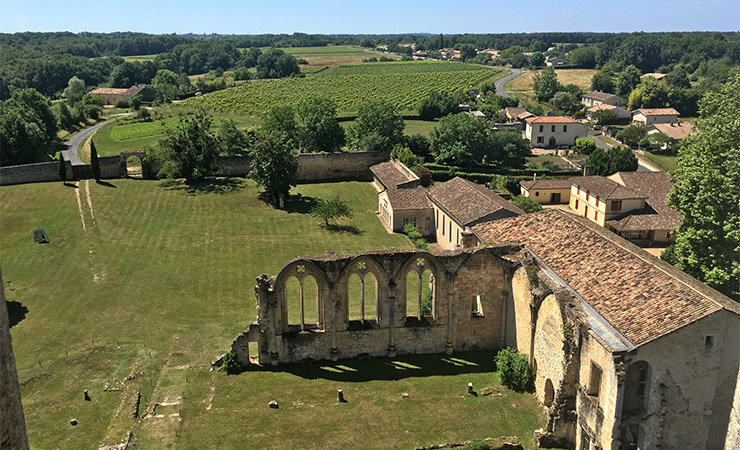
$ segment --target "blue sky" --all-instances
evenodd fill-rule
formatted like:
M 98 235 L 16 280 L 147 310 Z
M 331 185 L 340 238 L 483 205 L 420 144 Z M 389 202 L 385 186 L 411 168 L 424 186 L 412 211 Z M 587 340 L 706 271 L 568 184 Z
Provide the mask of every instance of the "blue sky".
M 131 31 L 154 33 L 204 33 L 243 34 L 304 32 L 309 33 L 405 33 L 409 32 L 452 33 L 489 33 L 555 31 L 738 31 L 740 27 L 740 0 L 590 0 L 526 0 L 448 1 L 434 0 L 405 2 L 384 0 L 357 2 L 333 0 L 308 1 L 288 0 L 261 1 L 239 0 L 181 0 L 164 2 L 156 0 L 99 1 L 61 0 L 2 0 L 0 10 L 0 32 L 39 31 L 92 31 L 96 32 Z

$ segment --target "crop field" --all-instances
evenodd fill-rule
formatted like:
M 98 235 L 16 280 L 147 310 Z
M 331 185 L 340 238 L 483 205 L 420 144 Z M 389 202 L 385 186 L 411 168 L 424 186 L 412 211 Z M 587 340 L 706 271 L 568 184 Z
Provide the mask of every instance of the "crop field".
M 210 182 L 169 186 L 150 180 L 114 180 L 104 185 L 82 180 L 78 189 L 53 182 L 0 187 L 0 258 L 11 320 L 11 330 L 31 448 L 88 449 L 121 442 L 130 429 L 140 448 L 299 448 L 304 449 L 403 448 L 485 437 L 519 436 L 526 449 L 533 449 L 532 430 L 544 426 L 544 418 L 534 396 L 502 389 L 489 352 L 368 359 L 252 369 L 233 376 L 210 370 L 210 362 L 228 349 L 233 338 L 255 319 L 254 280 L 261 273 L 276 274 L 289 259 L 302 254 L 320 254 L 330 250 L 345 253 L 392 246 L 410 248 L 407 237 L 388 234 L 375 216 L 378 197 L 369 183 L 354 182 L 298 185 L 284 210 L 276 210 L 260 201 L 254 184 L 242 179 L 215 179 Z M 314 201 L 334 195 L 342 196 L 354 206 L 353 232 L 328 230 L 306 212 Z M 31 230 L 43 227 L 52 240 L 49 244 L 33 244 Z M 465 396 L 467 382 L 493 395 Z M 147 417 L 131 420 L 137 391 L 141 393 L 140 414 Z M 336 389 L 343 389 L 349 403 L 337 404 Z M 280 409 L 267 408 L 269 400 L 279 401 Z M 89 390 L 91 401 L 83 401 L 83 390 Z
M 322 46 L 320 47 L 303 47 L 281 48 L 284 52 L 292 55 L 298 58 L 302 58 L 308 61 L 308 66 L 333 66 L 354 63 L 361 63 L 363 59 L 374 57 L 377 58 L 384 56 L 393 58 L 394 57 L 374 50 L 365 49 L 358 46 Z
M 591 92 L 591 79 L 598 70 L 592 69 L 555 69 L 559 83 L 563 85 L 574 84 L 578 86 L 583 92 Z M 521 100 L 534 101 L 534 75 L 540 71 L 530 71 L 518 77 L 506 84 L 506 88 L 507 92 Z
M 489 70 L 493 76 L 499 70 L 478 65 L 455 62 L 429 61 L 416 61 L 412 62 L 394 62 L 372 63 L 349 64 L 333 67 L 321 72 L 321 76 L 350 75 L 365 74 L 380 75 L 406 73 L 452 72 L 465 71 L 474 71 Z
M 356 111 L 360 104 L 368 98 L 382 98 L 391 102 L 400 110 L 412 110 L 422 97 L 433 91 L 453 91 L 478 84 L 485 80 L 500 75 L 501 71 L 480 66 L 480 70 L 468 70 L 468 65 L 456 65 L 464 70 L 424 72 L 425 64 L 410 63 L 408 67 L 412 68 L 417 67 L 422 71 L 398 73 L 387 72 L 395 68 L 382 69 L 387 63 L 368 64 L 361 67 L 372 73 L 360 73 L 345 75 L 323 76 L 323 72 L 319 75 L 305 78 L 256 81 L 201 97 L 189 99 L 177 105 L 200 107 L 210 110 L 260 116 L 277 104 L 294 104 L 313 95 L 324 95 L 334 100 L 339 111 Z

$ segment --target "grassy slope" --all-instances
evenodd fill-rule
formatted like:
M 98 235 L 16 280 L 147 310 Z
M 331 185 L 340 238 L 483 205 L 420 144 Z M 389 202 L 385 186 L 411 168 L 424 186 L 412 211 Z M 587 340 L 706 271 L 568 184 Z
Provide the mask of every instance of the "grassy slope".
M 95 218 L 91 216 L 81 185 L 82 205 L 87 231 L 83 231 L 74 189 L 54 182 L 0 187 L 0 257 L 8 299 L 19 321 L 12 331 L 30 440 L 34 448 L 94 448 L 103 442 L 120 442 L 129 427 L 133 388 L 142 387 L 142 411 L 156 401 L 173 403 L 157 409 L 164 417 L 137 422 L 134 432 L 142 448 L 208 448 L 216 441 L 224 448 L 268 447 L 341 448 L 348 444 L 371 447 L 466 438 L 516 434 L 527 437 L 541 424 L 532 397 L 506 393 L 503 397 L 459 398 L 469 379 L 483 386 L 496 382 L 495 374 L 463 375 L 478 366 L 457 366 L 457 377 L 418 377 L 399 380 L 362 382 L 363 377 L 336 380 L 339 365 L 325 371 L 316 367 L 245 373 L 230 377 L 208 371 L 208 362 L 229 347 L 231 340 L 255 317 L 253 284 L 259 273 L 275 274 L 292 256 L 328 251 L 353 252 L 390 245 L 409 246 L 406 237 L 387 234 L 375 216 L 377 197 L 367 183 L 310 184 L 294 189 L 308 199 L 338 193 L 351 201 L 357 214 L 353 222 L 363 234 L 335 234 L 321 228 L 305 212 L 308 201 L 293 200 L 288 211 L 276 211 L 257 200 L 257 190 L 237 179 L 191 189 L 167 189 L 152 181 L 115 180 L 112 187 L 89 183 Z M 434 375 L 451 364 L 437 358 L 415 360 L 421 375 Z M 135 374 L 121 393 L 102 392 L 103 384 Z M 52 239 L 49 245 L 33 245 L 30 231 L 42 226 Z M 351 403 L 337 407 L 330 400 L 337 388 L 345 388 Z M 380 373 L 407 374 L 406 369 L 389 369 L 388 361 L 379 360 Z M 356 369 L 367 379 L 375 367 L 370 360 Z M 264 405 L 273 397 L 281 402 L 281 410 L 271 411 Z M 411 392 L 412 402 L 399 402 L 400 392 Z M 90 390 L 93 402 L 81 401 L 84 388 Z M 490 363 L 490 356 L 472 356 L 476 361 Z M 170 414 L 179 414 L 180 422 L 172 423 Z M 68 425 L 73 417 L 80 422 L 75 428 Z

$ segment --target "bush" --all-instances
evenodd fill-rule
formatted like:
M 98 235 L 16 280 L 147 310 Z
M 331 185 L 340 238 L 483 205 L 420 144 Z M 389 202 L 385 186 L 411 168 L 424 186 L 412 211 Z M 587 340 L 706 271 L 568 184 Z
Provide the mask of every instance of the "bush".
M 511 198 L 510 202 L 521 209 L 527 213 L 531 213 L 540 211 L 544 208 L 536 201 L 529 197 L 526 197 L 522 195 L 516 195 Z
M 222 369 L 228 374 L 236 374 L 240 372 L 242 368 L 239 362 L 237 361 L 236 356 L 232 351 L 230 351 L 223 355 L 223 362 Z
M 428 245 L 427 241 L 423 238 L 421 238 L 413 240 L 415 247 L 420 250 L 428 251 Z
M 520 354 L 516 348 L 508 347 L 497 353 L 495 360 L 497 369 L 500 373 L 501 381 L 504 386 L 517 392 L 533 392 L 534 388 L 534 379 L 532 367 L 529 364 L 527 355 Z
M 422 315 L 427 316 L 432 315 L 433 303 L 433 295 L 431 290 L 427 289 L 423 294 L 421 307 L 422 311 Z
M 124 100 L 119 100 L 115 103 L 115 107 L 124 109 L 130 107 L 130 103 L 128 101 Z
M 480 440 L 473 440 L 464 447 L 463 446 L 463 450 L 491 450 L 491 448 L 490 444 L 484 441 Z

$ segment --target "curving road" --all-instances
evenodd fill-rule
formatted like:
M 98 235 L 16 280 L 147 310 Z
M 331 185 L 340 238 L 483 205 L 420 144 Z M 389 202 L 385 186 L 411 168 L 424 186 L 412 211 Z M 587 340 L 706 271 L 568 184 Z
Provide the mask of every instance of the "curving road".
M 506 83 L 521 75 L 526 72 L 526 70 L 518 69 L 502 68 L 505 70 L 509 71 L 511 74 L 495 82 L 496 90 L 496 95 L 503 97 L 511 97 L 506 91 L 504 87 Z
M 134 113 L 122 113 L 113 118 L 84 129 L 71 137 L 63 146 L 62 154 L 63 154 L 65 160 L 70 161 L 72 165 L 84 165 L 84 164 L 79 157 L 79 149 L 82 143 L 91 135 L 100 128 L 116 120 L 120 117 L 124 117 L 132 115 Z

